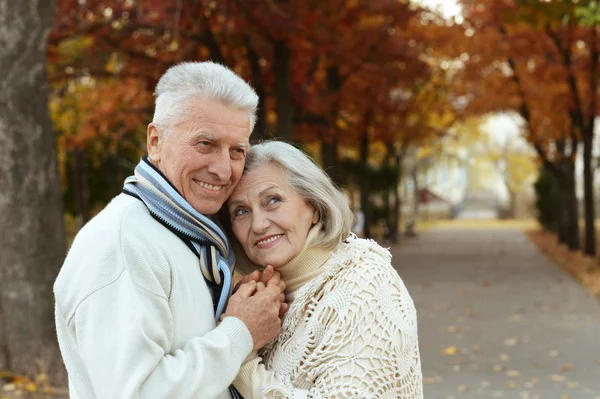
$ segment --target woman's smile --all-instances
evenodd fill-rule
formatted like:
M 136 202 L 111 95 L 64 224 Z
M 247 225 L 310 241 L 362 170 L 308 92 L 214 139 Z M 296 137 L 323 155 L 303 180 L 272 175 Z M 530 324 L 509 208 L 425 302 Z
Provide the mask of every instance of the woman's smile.
M 229 211 L 233 232 L 251 261 L 260 266 L 272 265 L 279 268 L 298 255 L 304 246 L 309 230 L 318 219 L 317 213 L 288 182 L 287 176 L 282 169 L 271 164 L 266 164 L 255 169 L 244 173 L 228 202 Z
M 275 234 L 277 235 L 272 235 L 266 236 L 266 237 L 259 240 L 256 244 L 256 246 L 262 249 L 268 249 L 273 247 L 279 243 L 279 242 L 284 235 L 282 234 Z

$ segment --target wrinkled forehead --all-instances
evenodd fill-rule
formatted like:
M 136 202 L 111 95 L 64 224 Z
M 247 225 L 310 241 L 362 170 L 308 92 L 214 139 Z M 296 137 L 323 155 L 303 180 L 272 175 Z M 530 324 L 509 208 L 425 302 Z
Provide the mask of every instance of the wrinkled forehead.
M 278 166 L 269 163 L 245 172 L 244 172 L 239 182 L 233 192 L 230 198 L 230 202 L 237 201 L 248 201 L 254 199 L 259 198 L 272 191 L 286 191 L 291 190 L 285 172 Z

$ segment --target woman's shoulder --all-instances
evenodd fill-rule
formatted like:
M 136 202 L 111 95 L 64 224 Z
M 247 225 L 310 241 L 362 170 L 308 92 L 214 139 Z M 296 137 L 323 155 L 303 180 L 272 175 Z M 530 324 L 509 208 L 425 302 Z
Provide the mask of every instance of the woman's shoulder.
M 342 279 L 356 279 L 354 278 L 367 279 L 375 275 L 380 276 L 386 276 L 392 279 L 400 279 L 392 264 L 392 256 L 389 250 L 383 247 L 373 240 L 360 238 L 351 235 L 346 241 L 342 243 L 334 253 L 330 259 L 329 264 L 331 276 L 333 280 Z

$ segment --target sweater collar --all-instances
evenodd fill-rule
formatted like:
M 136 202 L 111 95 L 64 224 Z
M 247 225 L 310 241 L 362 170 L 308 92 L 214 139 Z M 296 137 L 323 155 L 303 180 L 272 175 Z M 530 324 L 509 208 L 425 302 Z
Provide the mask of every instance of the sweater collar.
M 316 247 L 311 246 L 322 232 L 322 224 L 318 223 L 310 229 L 303 247 L 299 253 L 287 263 L 277 269 L 280 273 L 287 286 L 287 292 L 293 293 L 301 286 L 321 272 L 321 266 L 332 256 L 332 251 L 324 248 Z

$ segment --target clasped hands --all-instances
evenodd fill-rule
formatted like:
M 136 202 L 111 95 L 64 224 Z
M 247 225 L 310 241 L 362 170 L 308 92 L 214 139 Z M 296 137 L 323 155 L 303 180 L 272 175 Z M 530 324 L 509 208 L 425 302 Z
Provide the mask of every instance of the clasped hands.
M 231 316 L 240 319 L 246 326 L 252 335 L 254 351 L 259 349 L 279 334 L 281 327 L 281 320 L 288 308 L 284 293 L 286 286 L 280 275 L 272 266 L 268 265 L 263 272 L 257 271 L 243 277 L 241 281 L 237 284 L 229 301 L 223 317 Z

